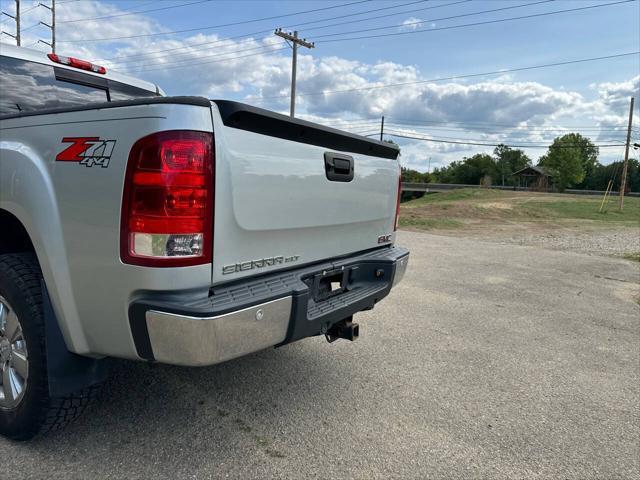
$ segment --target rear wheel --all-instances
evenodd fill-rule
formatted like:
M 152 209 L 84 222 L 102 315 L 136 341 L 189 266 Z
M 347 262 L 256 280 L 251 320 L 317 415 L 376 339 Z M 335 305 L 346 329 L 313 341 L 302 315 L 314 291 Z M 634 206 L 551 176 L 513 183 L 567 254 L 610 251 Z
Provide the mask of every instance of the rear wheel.
M 8 409 L 15 408 L 23 398 L 27 386 L 28 376 L 28 354 L 21 325 L 14 309 L 5 298 L 0 295 L 0 408 Z
M 22 253 L 0 255 L 0 434 L 16 440 L 27 440 L 38 434 L 62 427 L 78 416 L 97 392 L 97 387 L 86 388 L 76 394 L 63 397 L 50 397 L 49 392 L 46 357 L 45 325 L 42 295 L 42 280 L 39 266 L 33 254 Z

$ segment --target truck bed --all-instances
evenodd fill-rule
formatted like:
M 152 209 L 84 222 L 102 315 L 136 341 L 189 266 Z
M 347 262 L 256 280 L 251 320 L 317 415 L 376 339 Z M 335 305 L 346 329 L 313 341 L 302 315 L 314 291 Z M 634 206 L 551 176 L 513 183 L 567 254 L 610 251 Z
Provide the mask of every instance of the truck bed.
M 19 218 L 31 237 L 60 325 L 68 348 L 78 354 L 138 358 L 128 319 L 130 305 L 136 299 L 160 294 L 167 299 L 186 296 L 195 302 L 209 298 L 217 287 L 280 271 L 284 271 L 393 245 L 399 169 L 395 146 L 241 104 L 198 97 L 149 97 L 139 99 L 0 116 L 0 207 Z M 120 252 L 121 209 L 129 152 L 136 141 L 150 134 L 178 129 L 213 133 L 215 146 L 215 180 L 212 263 L 172 268 L 143 267 L 122 262 Z M 87 165 L 55 160 L 69 145 L 61 140 L 71 137 L 97 138 L 114 143 L 108 165 Z M 351 169 L 342 170 L 340 161 L 351 158 Z M 330 163 L 338 165 L 331 180 Z

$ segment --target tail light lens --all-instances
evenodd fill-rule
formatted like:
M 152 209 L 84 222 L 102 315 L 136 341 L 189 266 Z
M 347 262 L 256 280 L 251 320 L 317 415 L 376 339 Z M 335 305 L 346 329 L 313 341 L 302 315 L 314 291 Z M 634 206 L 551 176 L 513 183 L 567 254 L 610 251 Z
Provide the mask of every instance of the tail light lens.
M 129 157 L 123 197 L 121 224 L 121 258 L 124 263 L 146 266 L 161 267 L 188 266 L 212 262 L 212 228 L 214 193 L 213 169 L 214 161 L 213 137 L 211 133 L 191 131 L 167 131 L 150 135 L 137 141 L 132 148 Z
M 396 209 L 395 219 L 394 226 L 394 231 L 396 231 L 398 227 L 399 222 L 400 208 L 401 199 L 402 191 L 402 177 L 400 173 L 398 180 L 397 198 Z

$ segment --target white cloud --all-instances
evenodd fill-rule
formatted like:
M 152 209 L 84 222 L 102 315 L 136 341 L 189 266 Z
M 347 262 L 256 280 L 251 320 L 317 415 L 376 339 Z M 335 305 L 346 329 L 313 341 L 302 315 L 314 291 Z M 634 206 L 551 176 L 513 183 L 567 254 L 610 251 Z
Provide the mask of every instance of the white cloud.
M 420 18 L 414 17 L 410 17 L 403 21 L 402 26 L 398 28 L 401 31 L 408 31 L 415 30 L 424 26 L 424 22 Z
M 116 4 L 94 1 L 82 1 L 78 2 L 60 2 L 56 4 L 57 21 L 57 53 L 72 54 L 78 57 L 87 58 L 96 58 L 102 55 L 105 50 L 112 50 L 102 43 L 84 42 L 66 42 L 70 41 L 120 36 L 147 34 L 161 30 L 163 26 L 143 15 L 126 15 L 105 19 L 93 18 L 131 12 L 119 8 Z M 50 42 L 50 30 L 38 22 L 51 23 L 51 13 L 46 7 L 38 6 L 39 2 L 35 0 L 31 2 L 23 2 L 21 7 L 22 45 L 31 48 L 48 51 L 49 47 L 37 41 L 40 39 Z M 76 19 L 88 19 L 80 22 L 67 22 Z M 134 40 L 125 40 L 124 43 L 135 44 Z M 12 9 L 10 5 L 5 2 L 2 6 Z
M 556 88 L 537 82 L 518 81 L 510 74 L 476 82 L 420 82 L 425 78 L 416 67 L 386 60 L 370 63 L 333 56 L 324 58 L 319 50 L 310 53 L 301 52 L 298 59 L 298 84 L 297 111 L 314 120 L 363 132 L 376 126 L 368 120 L 387 117 L 387 131 L 403 132 L 415 136 L 492 143 L 507 142 L 513 144 L 550 141 L 558 132 L 558 125 L 601 125 L 604 130 L 625 124 L 629 95 L 639 96 L 640 76 L 622 82 L 593 84 L 591 99 L 577 92 Z M 204 95 L 210 98 L 234 98 L 284 112 L 288 110 L 290 81 L 290 53 L 282 40 L 271 36 L 229 40 L 216 33 L 200 33 L 181 39 L 164 36 L 141 37 L 108 42 L 58 43 L 60 53 L 96 60 L 108 67 L 145 78 L 161 85 L 169 94 Z M 59 24 L 59 39 L 70 40 L 141 35 L 170 29 L 143 15 L 138 14 L 112 17 L 107 19 Z M 488 147 L 425 142 L 398 139 L 403 148 L 403 163 L 425 171 L 429 156 L 433 167 L 478 152 L 493 149 Z M 60 19 L 91 18 L 128 12 L 113 3 L 84 1 L 59 4 Z M 38 6 L 23 16 L 23 26 L 47 20 L 48 10 Z M 38 27 L 25 32 L 25 44 L 47 37 L 46 28 Z M 421 18 L 407 18 L 404 29 L 422 26 Z M 527 151 L 534 159 L 544 151 L 531 149 Z M 604 133 L 594 132 L 594 139 L 605 139 Z M 405 84 L 387 88 L 375 88 L 386 84 Z M 32 6 L 24 1 L 23 10 Z M 340 93 L 326 92 L 353 90 Z

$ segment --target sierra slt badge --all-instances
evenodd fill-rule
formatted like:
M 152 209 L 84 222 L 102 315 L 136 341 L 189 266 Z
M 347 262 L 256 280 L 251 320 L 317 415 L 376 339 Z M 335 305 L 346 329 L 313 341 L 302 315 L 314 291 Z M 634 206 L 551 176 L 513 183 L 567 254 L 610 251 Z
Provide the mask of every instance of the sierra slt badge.
M 388 234 L 386 235 L 382 235 L 378 237 L 377 243 L 380 244 L 387 243 L 392 241 L 392 234 Z
M 69 162 L 76 162 L 87 167 L 99 166 L 103 168 L 107 168 L 116 142 L 115 140 L 103 140 L 98 137 L 64 137 L 61 143 L 72 143 L 67 148 L 59 153 L 56 157 L 56 161 Z
M 231 274 L 249 270 L 258 269 L 288 263 L 297 262 L 301 255 L 294 255 L 292 256 L 277 256 L 242 262 L 223 266 L 222 271 L 223 275 Z

